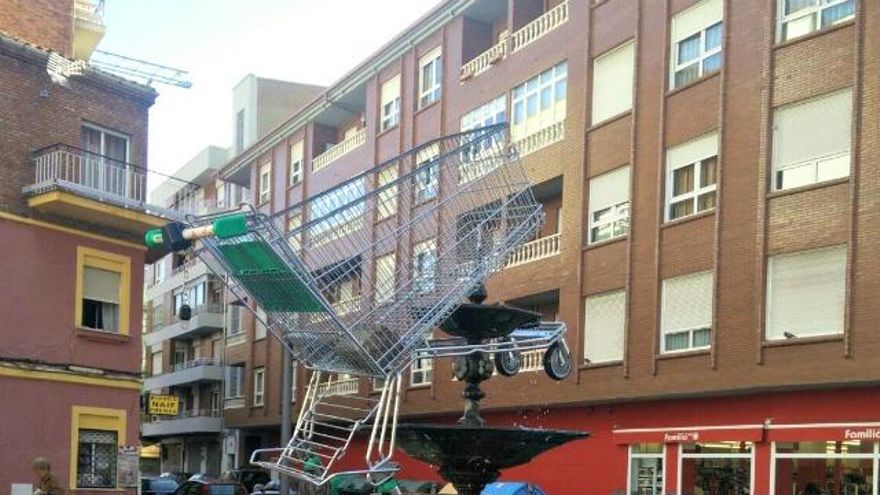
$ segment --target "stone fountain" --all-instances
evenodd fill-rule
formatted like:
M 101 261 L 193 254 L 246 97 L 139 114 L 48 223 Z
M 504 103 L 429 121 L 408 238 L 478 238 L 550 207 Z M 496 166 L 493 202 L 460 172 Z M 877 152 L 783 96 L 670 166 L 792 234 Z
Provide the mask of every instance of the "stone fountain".
M 460 495 L 479 495 L 486 485 L 498 479 L 501 470 L 527 463 L 539 454 L 571 441 L 588 437 L 588 432 L 509 427 L 487 426 L 480 414 L 480 402 L 485 396 L 479 385 L 493 376 L 493 360 L 481 351 L 454 359 L 454 375 L 466 384 L 461 394 L 465 401 L 464 414 L 455 425 L 427 424 L 400 424 L 397 428 L 397 445 L 412 457 L 438 467 L 439 474 L 447 481 L 452 483 Z M 462 338 L 469 344 L 478 344 L 493 339 L 506 337 L 516 329 L 539 321 L 540 314 L 500 304 L 483 305 L 486 295 L 485 288 L 481 285 L 470 297 L 471 302 L 460 306 L 441 326 L 442 330 L 451 335 Z

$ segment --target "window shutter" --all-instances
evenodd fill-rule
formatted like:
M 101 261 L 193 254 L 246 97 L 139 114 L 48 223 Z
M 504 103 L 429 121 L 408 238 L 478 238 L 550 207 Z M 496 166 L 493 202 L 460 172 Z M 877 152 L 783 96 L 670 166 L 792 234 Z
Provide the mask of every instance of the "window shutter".
M 661 327 L 664 334 L 684 330 L 698 328 L 710 328 L 712 319 L 713 279 L 712 272 L 706 271 L 663 280 L 662 309 Z
M 442 46 L 438 46 L 429 52 L 420 58 L 419 63 L 420 68 L 432 61 L 436 58 L 441 56 L 442 50 Z
M 594 80 L 592 98 L 592 123 L 597 123 L 628 110 L 632 107 L 634 56 L 634 42 L 630 41 L 608 53 L 596 58 L 594 62 L 593 73 Z
M 400 75 L 397 75 L 381 84 L 381 105 L 383 106 L 400 96 Z
M 591 213 L 629 200 L 630 166 L 626 165 L 606 173 L 590 179 L 589 196 L 589 210 Z
M 771 257 L 768 273 L 768 291 L 766 331 L 768 341 L 784 339 L 786 331 L 798 337 L 833 334 L 843 332 L 845 301 L 846 246 L 835 247 Z
M 852 89 L 847 89 L 832 94 L 779 108 L 775 111 L 774 122 L 773 147 L 774 167 L 778 169 L 787 165 L 810 161 L 831 155 L 850 152 L 851 136 Z
M 303 145 L 304 147 L 303 141 L 298 141 L 291 146 L 291 163 L 298 162 L 296 161 L 302 162 L 303 158 Z
M 626 291 L 619 291 L 585 298 L 585 322 L 584 355 L 585 359 L 593 363 L 621 360 L 623 356 L 623 349 L 625 325 Z
M 718 132 L 712 132 L 692 140 L 673 147 L 667 150 L 667 169 L 671 170 L 717 155 L 718 151 Z
M 673 17 L 671 29 L 671 39 L 673 44 L 706 28 L 722 20 L 723 20 L 723 0 L 703 0 Z
M 117 304 L 119 304 L 119 290 L 121 281 L 121 277 L 119 273 L 113 272 L 92 267 L 86 266 L 83 272 L 83 297 L 87 299 Z

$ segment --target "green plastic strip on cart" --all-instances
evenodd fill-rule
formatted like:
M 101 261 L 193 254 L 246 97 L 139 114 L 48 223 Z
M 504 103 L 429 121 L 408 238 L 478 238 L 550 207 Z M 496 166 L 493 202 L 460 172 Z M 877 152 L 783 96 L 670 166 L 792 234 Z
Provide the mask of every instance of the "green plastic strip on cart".
M 311 313 L 323 312 L 324 309 L 318 300 L 296 275 L 272 250 L 266 243 L 255 241 L 245 241 L 237 243 L 221 244 L 218 248 L 234 271 L 233 275 L 257 300 L 266 311 L 273 311 Z

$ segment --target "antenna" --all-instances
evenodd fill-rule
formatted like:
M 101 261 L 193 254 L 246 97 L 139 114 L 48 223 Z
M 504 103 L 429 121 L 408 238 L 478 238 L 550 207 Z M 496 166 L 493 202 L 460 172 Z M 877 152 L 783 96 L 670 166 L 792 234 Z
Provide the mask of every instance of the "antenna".
M 157 83 L 189 89 L 192 85 L 187 71 L 157 64 L 121 55 L 99 50 L 95 50 L 89 62 L 91 66 L 109 73 L 134 80 L 146 85 Z

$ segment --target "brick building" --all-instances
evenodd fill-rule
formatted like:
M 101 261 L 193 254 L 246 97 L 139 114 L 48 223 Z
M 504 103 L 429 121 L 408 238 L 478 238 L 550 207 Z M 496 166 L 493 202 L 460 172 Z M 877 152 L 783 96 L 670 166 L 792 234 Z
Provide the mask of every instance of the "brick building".
M 817 488 L 822 493 L 877 493 L 880 452 L 880 337 L 874 328 L 880 312 L 873 300 L 880 280 L 877 263 L 880 180 L 880 3 L 867 0 L 509 0 L 449 0 L 442 3 L 262 139 L 240 152 L 221 172 L 222 179 L 251 188 L 254 204 L 267 213 L 278 212 L 432 138 L 485 124 L 507 122 L 549 220 L 539 236 L 488 282 L 489 299 L 533 309 L 568 323 L 568 342 L 579 364 L 569 379 L 554 383 L 539 374 L 540 355 L 526 355 L 524 370 L 512 379 L 495 378 L 485 385 L 487 422 L 590 430 L 591 439 L 562 447 L 504 475 L 505 479 L 530 479 L 553 493 L 611 494 L 720 493 L 794 494 Z M 276 341 L 261 339 L 245 320 L 246 343 L 227 349 L 226 362 L 241 369 L 247 404 L 225 411 L 226 426 L 238 429 L 238 463 L 255 448 L 278 445 L 280 348 Z M 409 369 L 403 413 L 410 420 L 452 421 L 460 414 L 459 385 L 451 379 L 451 363 L 443 360 Z M 331 384 L 340 394 L 373 394 L 369 381 L 342 375 Z M 431 468 L 402 457 L 402 478 L 432 477 Z M 307 219 L 308 211 L 289 215 L 292 227 Z M 356 465 L 362 457 L 354 452 L 345 458 Z M 350 299 L 373 296 L 354 292 Z
M 140 240 L 145 229 L 162 224 L 164 220 L 145 207 L 148 110 L 156 97 L 155 90 L 94 69 L 86 61 L 103 34 L 103 2 L 69 1 L 46 2 L 0 1 L 0 190 L 0 247 L 4 254 L 0 263 L 0 312 L 4 319 L 0 349 L 0 394 L 5 406 L 0 414 L 0 491 L 7 493 L 32 493 L 34 480 L 29 464 L 36 455 L 48 457 L 63 488 L 70 493 L 136 493 L 137 474 L 117 463 L 121 447 L 131 447 L 126 455 L 137 457 L 139 415 L 143 268 L 147 253 Z

